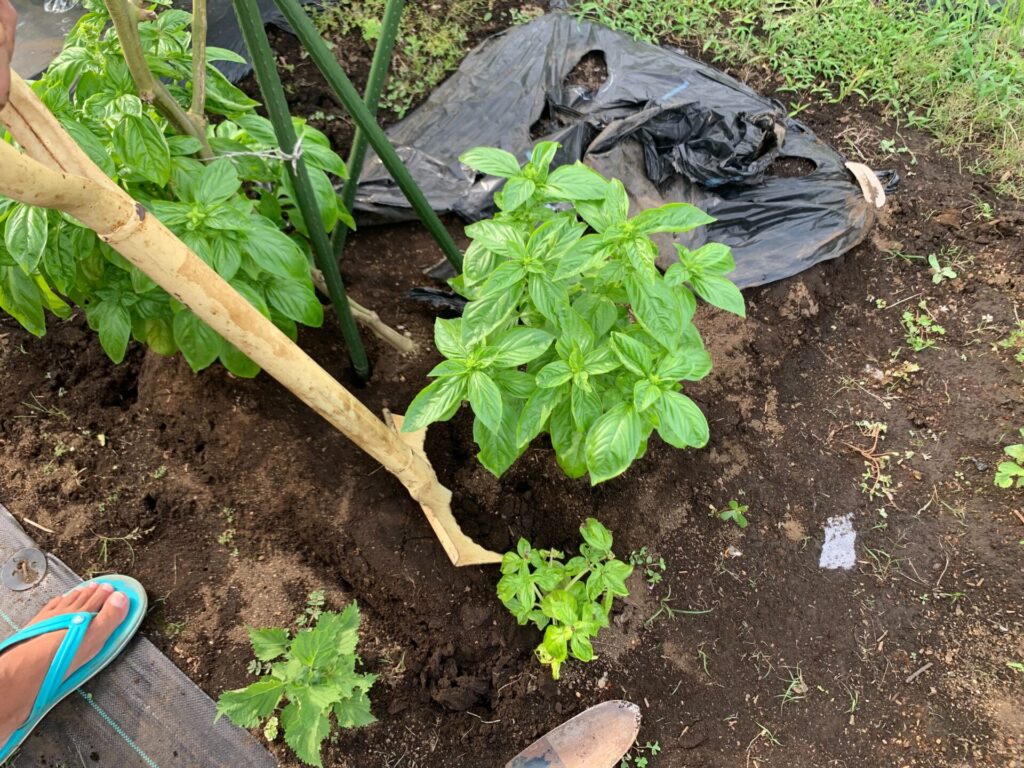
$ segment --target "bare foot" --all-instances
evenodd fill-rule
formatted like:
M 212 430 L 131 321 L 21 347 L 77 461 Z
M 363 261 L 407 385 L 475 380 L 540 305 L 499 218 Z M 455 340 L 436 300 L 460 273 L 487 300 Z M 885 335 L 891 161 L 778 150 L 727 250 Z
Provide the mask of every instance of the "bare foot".
M 62 631 L 46 634 L 20 644 L 0 654 L 0 689 L 5 693 L 0 699 L 0 745 L 6 742 L 12 733 L 24 724 L 32 709 L 36 697 L 52 661 L 66 633 Z M 114 590 L 111 585 L 91 583 L 62 597 L 53 598 L 31 621 L 30 625 L 61 614 L 86 611 L 96 613 L 68 670 L 68 677 L 96 655 L 110 636 L 127 615 L 129 604 L 127 596 Z

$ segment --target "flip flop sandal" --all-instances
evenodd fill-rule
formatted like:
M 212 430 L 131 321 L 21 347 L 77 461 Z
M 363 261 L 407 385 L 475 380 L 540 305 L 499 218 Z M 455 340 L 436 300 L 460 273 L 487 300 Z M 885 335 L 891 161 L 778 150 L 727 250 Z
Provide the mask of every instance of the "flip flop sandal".
M 120 654 L 139 628 L 147 610 L 147 596 L 141 584 L 132 578 L 118 575 L 93 578 L 78 587 L 93 584 L 109 584 L 128 598 L 129 604 L 127 615 L 96 655 L 67 678 L 67 672 L 96 613 L 78 612 L 63 614 L 27 626 L 0 644 L 0 654 L 16 645 L 52 632 L 67 631 L 57 651 L 41 686 L 33 707 L 25 723 L 13 733 L 0 750 L 0 764 L 4 763 L 22 744 L 39 723 L 57 704 L 100 672 Z

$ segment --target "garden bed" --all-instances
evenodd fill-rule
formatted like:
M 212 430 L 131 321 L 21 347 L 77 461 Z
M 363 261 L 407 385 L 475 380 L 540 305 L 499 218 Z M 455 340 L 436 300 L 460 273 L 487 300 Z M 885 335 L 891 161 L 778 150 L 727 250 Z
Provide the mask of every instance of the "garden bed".
M 195 376 L 181 358 L 162 358 L 133 344 L 123 365 L 111 365 L 79 313 L 36 340 L 7 318 L 0 320 L 0 499 L 16 515 L 55 532 L 29 531 L 80 573 L 118 570 L 142 580 L 155 607 L 142 631 L 212 696 L 251 681 L 246 626 L 285 625 L 303 611 L 309 592 L 323 588 L 329 608 L 358 600 L 365 617 L 361 651 L 366 667 L 382 677 L 371 694 L 380 725 L 343 734 L 325 753 L 325 765 L 454 768 L 501 765 L 536 737 L 589 704 L 622 696 L 642 705 L 641 741 L 661 745 L 650 766 L 1005 765 L 1024 759 L 1024 675 L 1007 664 L 1024 661 L 1024 503 L 1020 491 L 998 490 L 991 480 L 1004 443 L 1024 424 L 1024 367 L 1002 346 L 1024 312 L 1024 210 L 936 152 L 926 136 L 882 122 L 871 110 L 812 105 L 799 116 L 851 158 L 901 170 L 904 180 L 869 240 L 843 258 L 779 283 L 747 292 L 748 320 L 703 308 L 698 322 L 716 366 L 709 378 L 686 389 L 707 413 L 712 440 L 703 451 L 680 452 L 659 442 L 623 476 L 596 487 L 565 479 L 541 440 L 499 481 L 477 464 L 467 414 L 431 427 L 426 447 L 466 533 L 501 552 L 523 535 L 539 546 L 576 549 L 581 521 L 595 515 L 614 532 L 619 557 L 644 547 L 667 563 L 658 585 L 634 574 L 631 597 L 596 642 L 597 661 L 567 663 L 557 685 L 532 657 L 537 632 L 519 627 L 495 598 L 496 568 L 453 569 L 414 502 L 391 476 L 265 375 L 251 381 L 232 379 L 219 365 Z M 367 340 L 376 373 L 364 388 L 352 381 L 334 329 L 304 330 L 299 342 L 373 410 L 404 410 L 437 360 L 430 347 L 433 314 L 404 297 L 441 254 L 420 226 L 405 225 L 352 235 L 342 268 L 352 295 L 418 341 L 422 354 L 406 359 Z M 825 518 L 853 512 L 859 564 L 850 572 L 818 569 Z M 856 422 L 883 423 L 890 484 L 871 497 L 861 489 L 870 439 Z M 947 332 L 933 349 L 909 351 L 900 317 L 923 300 Z M 734 499 L 750 507 L 745 531 L 708 514 Z M 959 275 L 934 285 L 925 262 L 895 255 L 940 255 Z M 309 92 L 309 72 L 300 64 L 292 74 L 296 92 Z

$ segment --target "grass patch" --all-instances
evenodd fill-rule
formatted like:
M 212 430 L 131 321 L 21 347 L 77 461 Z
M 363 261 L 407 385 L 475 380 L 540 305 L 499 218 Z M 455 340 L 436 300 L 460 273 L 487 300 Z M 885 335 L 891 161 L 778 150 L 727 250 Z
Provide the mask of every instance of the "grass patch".
M 929 7 L 907 0 L 696 0 L 685 4 L 669 0 L 587 0 L 576 4 L 577 14 L 631 34 L 637 39 L 695 45 L 716 61 L 761 66 L 778 74 L 785 91 L 812 95 L 832 104 L 855 95 L 881 106 L 886 115 L 929 130 L 946 147 L 955 152 L 972 146 L 981 154 L 970 170 L 992 176 L 1001 192 L 1021 197 L 1024 191 L 1024 0 L 1006 0 L 1001 6 L 988 0 L 938 0 Z
M 452 0 L 444 3 L 409 3 L 405 7 L 392 59 L 389 76 L 380 106 L 400 117 L 427 95 L 457 67 L 470 47 L 470 32 L 491 19 L 493 0 Z M 375 47 L 380 31 L 386 0 L 340 0 L 336 3 L 325 5 L 315 18 L 319 31 L 331 41 L 357 33 L 371 48 Z

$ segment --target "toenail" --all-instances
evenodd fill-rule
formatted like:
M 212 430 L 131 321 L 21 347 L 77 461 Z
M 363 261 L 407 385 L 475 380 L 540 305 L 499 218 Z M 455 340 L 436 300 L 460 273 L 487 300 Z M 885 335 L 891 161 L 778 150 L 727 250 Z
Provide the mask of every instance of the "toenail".
M 104 591 L 108 591 L 112 592 L 114 589 L 113 585 L 112 585 L 108 583 L 103 583 L 100 585 L 100 589 Z
M 128 602 L 127 596 L 119 592 L 115 592 L 111 597 L 109 601 L 112 606 L 119 608 L 126 606 Z

